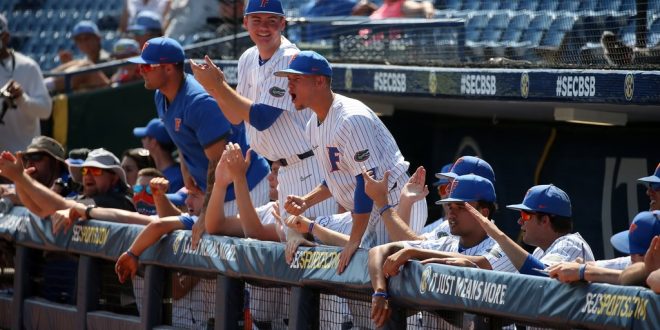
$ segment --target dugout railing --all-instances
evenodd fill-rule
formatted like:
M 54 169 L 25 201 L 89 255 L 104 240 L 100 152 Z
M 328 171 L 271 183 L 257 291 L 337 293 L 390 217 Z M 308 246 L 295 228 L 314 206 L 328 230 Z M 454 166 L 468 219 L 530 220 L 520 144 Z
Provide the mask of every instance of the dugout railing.
M 15 245 L 13 290 L 0 293 L 0 328 L 38 328 L 46 324 L 53 328 L 132 329 L 171 328 L 171 319 L 167 319 L 168 273 L 178 271 L 209 274 L 215 278 L 212 307 L 214 319 L 202 326 L 218 329 L 244 328 L 246 312 L 243 297 L 245 280 L 259 286 L 277 286 L 287 288 L 288 310 L 281 315 L 282 326 L 295 329 L 340 328 L 342 324 L 320 325 L 322 306 L 321 293 L 348 297 L 350 301 L 363 301 L 352 311 L 361 310 L 367 316 L 371 289 L 367 270 L 367 252 L 359 249 L 346 271 L 338 276 L 336 269 L 340 249 L 332 247 L 301 248 L 290 265 L 285 262 L 283 245 L 279 243 L 205 235 L 196 251 L 192 249 L 190 231 L 178 231 L 163 238 L 139 257 L 144 269 L 144 285 L 140 316 L 126 315 L 101 309 L 99 264 L 105 260 L 114 261 L 130 244 L 143 227 L 95 221 L 75 225 L 69 232 L 52 235 L 50 221 L 38 218 L 24 208 L 16 207 L 8 214 L 0 215 L 0 238 Z M 397 329 L 406 328 L 406 316 L 421 310 L 433 312 L 444 311 L 437 324 L 450 328 L 498 328 L 512 323 L 541 325 L 545 327 L 652 329 L 660 323 L 660 297 L 646 288 L 581 283 L 569 286 L 551 279 L 439 265 L 423 265 L 411 261 L 397 277 L 389 280 L 393 317 L 388 328 Z M 31 254 L 40 250 L 63 252 L 78 256 L 75 304 L 62 304 L 35 297 L 29 284 Z M 283 302 L 269 301 L 265 305 L 274 306 Z M 414 321 L 408 321 L 408 328 L 417 328 Z

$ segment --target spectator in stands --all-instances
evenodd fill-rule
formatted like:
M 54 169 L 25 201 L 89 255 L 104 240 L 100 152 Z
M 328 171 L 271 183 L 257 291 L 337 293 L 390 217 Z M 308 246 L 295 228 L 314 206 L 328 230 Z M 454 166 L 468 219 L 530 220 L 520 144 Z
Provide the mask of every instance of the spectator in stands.
M 638 181 L 642 182 L 647 184 L 648 186 L 646 193 L 650 200 L 649 210 L 653 211 L 656 210 L 660 210 L 660 162 L 656 168 L 654 173 L 650 176 L 639 178 Z
M 148 122 L 147 127 L 136 127 L 133 131 L 134 136 L 141 138 L 143 148 L 148 150 L 155 163 L 155 167 L 163 173 L 169 182 L 169 189 L 168 193 L 174 193 L 183 187 L 183 179 L 179 163 L 174 160 L 172 154 L 176 148 L 163 123 L 159 118 L 155 118 Z
M 102 36 L 96 24 L 91 21 L 84 20 L 77 23 L 72 30 L 72 38 L 74 39 L 76 46 L 85 57 L 81 59 L 74 59 L 70 51 L 66 50 L 60 51 L 60 62 L 63 63 L 50 71 L 52 72 L 74 72 L 84 68 L 109 61 L 112 57 L 102 47 L 101 38 Z M 104 87 L 110 85 L 110 81 L 107 75 L 102 71 L 93 71 L 85 74 L 75 75 L 71 77 L 71 88 L 75 90 Z M 65 77 L 48 77 L 45 82 L 49 91 L 54 92 L 61 92 L 65 91 Z
M 145 168 L 150 168 L 155 167 L 154 161 L 150 154 L 149 150 L 142 148 L 136 148 L 132 149 L 129 149 L 123 152 L 122 157 L 121 166 L 126 174 L 126 181 L 131 188 L 135 184 L 139 171 Z
M 90 207 L 97 206 L 110 207 L 134 211 L 135 209 L 132 202 L 125 175 L 118 159 L 109 151 L 102 149 L 96 149 L 90 152 L 86 160 L 81 165 L 69 164 L 71 174 L 75 181 L 83 182 L 83 194 L 73 198 L 64 199 L 28 175 L 30 169 L 24 169 L 22 161 L 22 153 L 19 152 L 16 156 L 9 152 L 3 152 L 0 157 L 0 174 L 8 178 L 14 182 L 20 200 L 28 209 L 38 216 L 44 218 L 59 210 L 69 209 L 78 201 Z
M 616 234 L 611 237 L 612 246 L 619 251 L 630 255 L 629 256 L 618 258 L 585 263 L 577 262 L 564 262 L 551 266 L 548 270 L 550 277 L 555 278 L 563 282 L 568 283 L 583 280 L 591 282 L 601 282 L 615 284 L 619 284 L 619 278 L 623 270 L 634 263 L 644 262 L 645 255 L 651 244 L 652 238 L 660 234 L 660 211 L 644 211 L 635 216 L 629 230 L 624 231 Z
M 149 183 L 154 179 L 159 178 L 164 178 L 163 173 L 152 167 L 147 167 L 139 170 L 135 184 L 133 186 L 133 202 L 138 213 L 146 215 L 157 215 L 157 206 L 153 195 L 153 191 Z
M 378 6 L 372 2 L 365 0 L 360 0 L 353 10 L 353 15 L 368 15 L 370 19 L 402 18 L 407 17 L 418 17 L 433 18 L 435 14 L 435 10 L 432 1 L 396 0 L 384 0 L 382 5 Z
M 163 32 L 162 21 L 157 13 L 146 10 L 139 13 L 136 17 L 134 22 L 128 27 L 127 31 L 129 35 L 138 42 L 140 48 L 142 48 L 145 42 L 150 39 L 162 36 Z
M 35 180 L 43 185 L 52 189 L 62 196 L 67 196 L 70 192 L 66 183 L 69 175 L 67 166 L 64 159 L 65 155 L 64 149 L 59 142 L 49 137 L 43 136 L 39 136 L 34 138 L 22 155 L 22 162 L 25 167 L 30 169 L 29 174 Z M 1 192 L 1 197 L 10 199 L 14 205 L 21 205 L 20 201 L 13 188 Z
M 300 15 L 306 18 L 340 16 L 350 16 L 352 12 L 353 8 L 356 4 L 356 0 L 310 0 L 300 9 Z M 305 26 L 305 36 L 304 41 L 311 42 L 321 39 L 327 39 L 332 37 L 332 28 L 328 26 L 313 26 L 317 24 L 311 21 L 310 26 Z
M 170 9 L 170 0 L 125 0 L 119 24 L 119 34 L 124 34 L 127 30 L 129 25 L 133 23 L 138 15 L 145 10 L 150 11 L 156 14 L 161 23 L 167 15 Z
M 237 33 L 243 31 L 243 16 L 244 0 L 238 0 L 234 1 L 228 0 L 220 0 L 219 15 L 221 22 L 220 26 L 217 27 L 216 34 L 220 37 L 236 34 Z
M 116 60 L 121 60 L 139 55 L 140 51 L 140 46 L 136 40 L 125 38 L 121 38 L 113 45 L 112 58 Z M 141 78 L 137 64 L 128 64 L 118 68 L 116 72 L 110 78 L 112 87 L 116 87 L 122 84 L 142 79 Z
M 192 76 L 184 73 L 183 64 L 185 57 L 182 46 L 175 40 L 165 37 L 148 40 L 140 57 L 130 59 L 131 62 L 140 64 L 140 70 L 145 82 L 145 87 L 156 91 L 155 98 L 157 111 L 173 141 L 177 145 L 182 162 L 182 171 L 185 185 L 189 192 L 211 192 L 214 181 L 215 168 L 227 142 L 237 142 L 243 145 L 243 150 L 248 150 L 244 123 L 233 125 L 226 119 L 215 101 Z M 248 175 L 251 194 L 256 204 L 263 204 L 267 202 L 268 189 L 266 177 L 269 170 L 267 162 L 260 156 L 254 156 L 251 163 Z M 203 210 L 193 229 L 192 247 L 196 248 L 205 227 L 204 220 L 205 214 Z M 233 187 L 229 187 L 228 198 L 231 202 L 227 202 L 225 211 L 234 214 Z
M 215 15 L 219 10 L 219 0 L 172 0 L 170 11 L 164 21 L 164 35 L 177 40 L 182 37 L 198 32 L 206 26 L 208 18 Z
M 524 274 L 546 276 L 545 268 L 564 261 L 573 261 L 580 257 L 584 262 L 594 261 L 593 254 L 587 242 L 577 233 L 572 233 L 572 211 L 570 199 L 564 191 L 553 185 L 537 185 L 528 190 L 521 204 L 508 205 L 507 208 L 520 211 L 519 223 L 523 232 L 523 241 L 527 244 L 537 247 L 531 255 L 502 232 L 494 223 L 480 215 L 477 210 L 466 204 L 466 207 L 482 226 L 489 236 L 496 240 L 504 252 L 519 272 Z
M 10 33 L 6 17 L 0 13 L 0 150 L 6 150 L 12 152 L 24 150 L 33 138 L 41 134 L 40 121 L 50 117 L 52 109 L 52 102 L 44 83 L 42 74 L 38 65 L 35 61 L 8 47 L 10 39 Z

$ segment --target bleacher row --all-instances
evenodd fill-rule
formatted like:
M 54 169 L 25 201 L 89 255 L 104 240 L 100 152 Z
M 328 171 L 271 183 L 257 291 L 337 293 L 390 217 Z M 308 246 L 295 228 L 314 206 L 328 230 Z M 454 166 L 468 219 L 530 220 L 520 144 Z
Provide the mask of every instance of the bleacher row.
M 634 0 L 439 0 L 435 0 L 436 16 L 440 18 L 460 18 L 466 20 L 465 45 L 468 50 L 465 60 L 473 62 L 481 62 L 492 56 L 498 56 L 535 61 L 542 59 L 537 50 L 557 50 L 562 47 L 573 55 L 561 60 L 574 64 L 601 64 L 596 59 L 574 56 L 582 51 L 598 48 L 603 31 L 612 31 L 626 45 L 632 47 L 636 44 L 637 7 Z M 13 46 L 34 59 L 47 71 L 59 64 L 57 54 L 59 49 L 75 49 L 70 32 L 75 23 L 83 19 L 96 21 L 103 34 L 103 45 L 106 50 L 120 37 L 116 32 L 117 24 L 122 8 L 123 0 L 98 1 L 94 0 L 5 0 L 0 3 L 0 11 L 8 17 L 13 38 Z M 660 45 L 660 0 L 649 0 L 647 12 L 648 49 Z M 290 15 L 295 15 L 305 0 L 284 0 L 285 11 Z M 199 34 L 183 37 L 179 41 L 186 45 L 201 39 Z

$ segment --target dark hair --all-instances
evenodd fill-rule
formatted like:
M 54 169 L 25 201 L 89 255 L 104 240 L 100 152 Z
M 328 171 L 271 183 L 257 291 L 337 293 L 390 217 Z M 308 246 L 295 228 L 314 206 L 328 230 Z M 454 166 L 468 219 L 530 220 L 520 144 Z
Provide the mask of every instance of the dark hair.
M 569 217 L 565 217 L 557 215 L 545 213 L 538 212 L 539 217 L 542 217 L 544 215 L 548 216 L 552 229 L 556 232 L 560 234 L 567 234 L 572 232 L 573 228 L 572 219 Z
M 133 149 L 129 149 L 123 152 L 122 158 L 128 157 L 134 160 L 139 170 L 150 167 L 156 167 L 153 159 L 150 155 L 148 150 L 143 148 L 135 148 Z
M 140 176 L 159 177 L 165 177 L 163 173 L 157 169 L 153 167 L 146 167 L 148 168 L 143 168 L 139 170 L 137 175 L 138 177 Z
M 483 208 L 487 208 L 489 212 L 488 217 L 490 219 L 492 219 L 494 215 L 495 211 L 497 211 L 497 204 L 493 202 L 483 201 L 478 201 L 477 204 L 477 209 L 479 210 Z
M 76 159 L 85 160 L 87 159 L 88 154 L 91 150 L 87 148 L 76 148 L 78 149 L 73 149 L 69 151 L 68 157 L 72 159 Z

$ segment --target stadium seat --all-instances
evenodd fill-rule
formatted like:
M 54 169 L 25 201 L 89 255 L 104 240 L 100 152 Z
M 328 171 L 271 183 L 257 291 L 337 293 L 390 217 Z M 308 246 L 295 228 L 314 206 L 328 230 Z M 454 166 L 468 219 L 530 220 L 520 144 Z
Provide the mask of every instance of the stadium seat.
M 636 42 L 636 35 L 635 31 L 636 27 L 636 21 L 633 19 L 629 19 L 626 25 L 625 25 L 620 29 L 618 34 L 621 41 L 628 46 L 634 46 Z
M 500 9 L 501 3 L 501 2 L 497 0 L 494 0 L 490 1 L 484 1 L 481 5 L 481 10 L 487 12 L 496 10 Z
M 656 19 L 656 20 L 652 22 L 649 30 L 649 34 L 647 38 L 647 46 L 650 48 L 656 47 L 656 46 L 660 45 L 660 19 Z
M 590 15 L 594 14 L 593 13 L 596 9 L 597 4 L 597 0 L 584 0 L 579 2 L 581 3 L 577 9 L 577 12 L 581 15 L 585 16 Z
M 619 13 L 624 16 L 631 16 L 636 15 L 636 7 L 635 0 L 623 0 L 620 7 L 619 8 Z M 649 10 L 650 8 L 650 2 L 649 4 Z
M 558 6 L 556 10 L 559 12 L 564 12 L 575 13 L 578 9 L 580 5 L 580 1 L 578 0 L 560 0 L 558 4 Z
M 596 12 L 600 14 L 604 14 L 615 15 L 619 13 L 619 9 L 621 6 L 622 1 L 620 0 L 598 0 L 595 10 Z
M 535 16 L 534 16 L 529 25 L 529 29 L 532 30 L 545 30 L 549 28 L 551 24 L 554 19 L 554 15 L 547 13 L 540 13 Z
M 523 0 L 521 1 L 520 1 L 518 6 L 517 9 L 519 11 L 526 10 L 531 11 L 535 11 L 538 5 L 538 4 L 537 0 Z
M 517 5 L 517 1 L 505 0 L 503 0 L 501 4 L 500 5 L 500 10 L 508 10 L 512 11 L 516 10 L 518 3 Z
M 463 4 L 462 11 L 474 11 L 479 10 L 481 5 L 481 1 L 479 0 L 464 0 Z
M 540 12 L 547 11 L 549 12 L 557 10 L 557 9 L 559 5 L 559 1 L 557 0 L 543 0 L 545 1 L 540 1 L 536 10 Z

